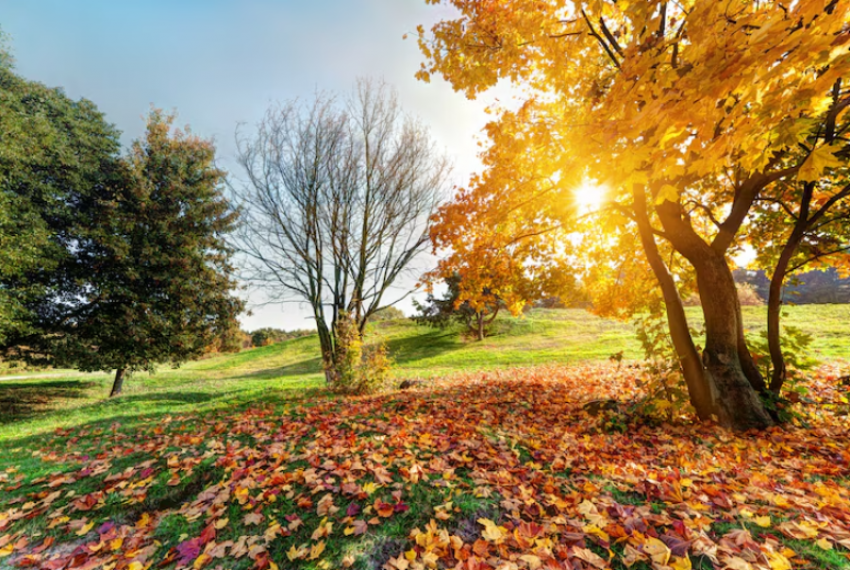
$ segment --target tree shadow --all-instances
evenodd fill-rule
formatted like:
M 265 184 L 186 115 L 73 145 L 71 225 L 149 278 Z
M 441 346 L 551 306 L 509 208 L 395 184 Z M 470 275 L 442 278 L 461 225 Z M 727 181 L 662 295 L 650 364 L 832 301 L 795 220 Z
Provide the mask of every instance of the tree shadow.
M 238 376 L 237 378 L 264 379 L 272 379 L 291 376 L 303 376 L 313 374 L 317 374 L 322 372 L 322 363 L 320 357 L 315 357 L 290 364 L 285 366 L 252 372 Z
M 85 397 L 88 390 L 97 385 L 97 382 L 76 380 L 58 380 L 43 382 L 0 382 L 0 425 L 32 418 L 48 410 L 56 399 L 75 399 Z
M 127 404 L 151 402 L 170 402 L 184 404 L 204 403 L 213 400 L 218 399 L 224 394 L 213 394 L 201 392 L 160 392 L 158 393 L 152 393 L 133 395 L 122 395 L 115 399 L 104 400 L 101 404 L 112 402 L 123 404 Z M 227 395 L 233 395 L 232 391 Z
M 391 356 L 397 364 L 403 365 L 431 358 L 462 349 L 466 346 L 459 338 L 458 331 L 451 329 L 446 330 L 436 329 L 431 329 L 427 333 L 409 337 L 393 339 L 386 343 Z
M 461 349 L 465 346 L 459 339 L 457 331 L 434 329 L 426 333 L 404 338 L 393 339 L 386 342 L 390 357 L 399 365 L 411 364 L 417 361 L 434 357 L 453 351 Z M 323 371 L 321 357 L 314 357 L 280 367 L 252 372 L 239 376 L 239 378 L 268 379 L 319 374 Z M 373 339 L 367 336 L 364 344 L 367 348 Z

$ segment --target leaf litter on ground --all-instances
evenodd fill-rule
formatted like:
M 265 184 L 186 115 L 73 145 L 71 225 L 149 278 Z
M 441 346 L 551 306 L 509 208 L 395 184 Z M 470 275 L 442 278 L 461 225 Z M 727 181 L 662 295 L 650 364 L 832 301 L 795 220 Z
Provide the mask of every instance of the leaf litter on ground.
M 758 433 L 734 434 L 713 425 L 682 421 L 672 424 L 629 424 L 622 432 L 604 430 L 604 417 L 586 412 L 585 403 L 602 399 L 626 400 L 641 394 L 640 369 L 596 364 L 461 373 L 410 391 L 347 399 L 328 397 L 282 406 L 264 405 L 210 414 L 150 418 L 139 427 L 124 429 L 119 423 L 58 430 L 31 454 L 50 474 L 34 477 L 13 468 L 0 473 L 0 568 L 145 570 L 149 568 L 298 568 L 375 567 L 400 570 L 431 568 L 490 569 L 598 569 L 627 567 L 682 570 L 699 567 L 762 570 L 819 567 L 812 554 L 850 566 L 850 445 L 846 398 L 835 369 L 823 368 L 810 380 L 808 404 L 800 409 L 802 421 Z

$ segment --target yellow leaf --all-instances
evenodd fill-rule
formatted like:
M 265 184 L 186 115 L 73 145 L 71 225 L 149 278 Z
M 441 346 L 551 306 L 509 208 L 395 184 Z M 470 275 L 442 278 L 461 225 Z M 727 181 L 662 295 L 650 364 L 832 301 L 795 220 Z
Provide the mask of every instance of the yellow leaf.
M 648 537 L 643 546 L 644 552 L 650 556 L 654 563 L 663 566 L 667 565 L 671 555 L 671 551 L 663 541 L 653 537 Z
M 77 536 L 83 536 L 87 534 L 94 526 L 94 522 L 90 522 L 84 526 L 77 532 Z
M 132 561 L 127 568 L 127 570 L 142 570 L 145 568 L 144 567 L 141 563 L 137 561 Z
M 269 562 L 269 566 L 270 570 L 279 570 L 279 568 L 274 562 L 270 560 Z
M 310 551 L 309 560 L 315 560 L 319 558 L 325 549 L 325 542 L 321 541 L 312 547 Z
M 772 552 L 767 552 L 766 554 L 771 570 L 792 570 L 792 566 L 789 560 L 783 554 Z
M 522 560 L 528 564 L 530 570 L 538 570 L 542 565 L 542 560 L 537 556 L 528 554 L 530 555 L 523 555 L 519 557 L 521 561 Z
M 760 516 L 753 519 L 753 522 L 759 526 L 765 528 L 771 527 L 771 518 L 768 514 L 764 516 Z
M 224 528 L 229 523 L 229 519 L 227 518 L 223 518 L 218 520 L 217 520 L 214 525 L 215 529 L 220 530 Z
M 679 136 L 686 131 L 684 128 L 678 129 L 674 126 L 670 126 L 660 140 L 660 145 L 663 149 L 665 147 L 667 142 Z
M 832 550 L 833 548 L 832 543 L 828 540 L 825 538 L 820 538 L 820 539 L 816 541 L 816 545 L 820 548 L 824 550 Z
M 3 548 L 0 548 L 0 558 L 8 557 L 9 556 L 14 552 L 14 544 L 10 544 Z
M 482 537 L 486 540 L 491 542 L 498 543 L 502 541 L 507 534 L 507 529 L 504 527 L 496 525 L 492 520 L 481 518 L 477 522 L 485 527 Z
M 417 554 L 415 550 L 411 549 L 411 550 L 405 552 L 404 555 L 406 559 L 412 562 L 416 560 Z
M 826 168 L 842 166 L 842 162 L 833 155 L 839 148 L 832 145 L 826 145 L 815 149 L 809 155 L 799 169 L 797 177 L 799 181 L 814 181 L 818 180 Z
M 666 184 L 661 187 L 655 199 L 655 204 L 661 204 L 666 201 L 675 202 L 679 199 L 679 193 L 678 189 L 671 185 Z
M 302 550 L 297 548 L 293 545 L 287 552 L 287 556 L 290 561 L 293 561 L 302 557 L 303 555 Z
M 198 557 L 194 562 L 193 566 L 195 570 L 199 570 L 211 560 L 212 560 L 211 556 L 210 556 L 205 553 L 201 553 Z

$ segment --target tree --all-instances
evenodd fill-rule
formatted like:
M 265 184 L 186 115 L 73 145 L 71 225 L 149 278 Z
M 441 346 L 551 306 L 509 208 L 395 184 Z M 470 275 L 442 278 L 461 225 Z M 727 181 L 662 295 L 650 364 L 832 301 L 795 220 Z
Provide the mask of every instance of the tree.
M 616 233 L 627 231 L 638 237 L 648 265 L 662 293 L 670 331 L 694 407 L 701 418 L 717 417 L 722 424 L 736 429 L 761 428 L 773 423 L 756 392 L 767 390 L 744 339 L 741 312 L 729 263 L 730 254 L 740 245 L 742 228 L 758 197 L 783 179 L 818 177 L 834 165 L 843 150 L 820 139 L 800 156 L 795 150 L 807 140 L 812 123 L 821 123 L 850 103 L 844 95 L 833 97 L 833 85 L 850 70 L 846 28 L 849 7 L 841 3 L 810 0 L 792 4 L 693 0 L 676 4 L 659 0 L 645 2 L 493 1 L 451 0 L 460 16 L 419 31 L 420 46 L 427 59 L 418 76 L 425 80 L 437 72 L 470 97 L 504 79 L 523 83 L 530 96 L 523 111 L 526 121 L 517 121 L 518 114 L 504 113 L 498 122 L 500 129 L 521 131 L 526 139 L 555 141 L 549 174 L 564 189 L 576 171 L 606 183 L 611 194 L 608 210 L 620 213 L 617 218 L 597 220 Z M 693 342 L 674 273 L 683 269 L 678 260 L 683 259 L 701 297 L 707 340 L 701 354 Z M 493 149 L 493 160 L 522 161 Z
M 21 338 L 42 333 L 49 324 L 72 318 L 76 301 L 86 295 L 86 280 L 91 271 L 79 261 L 94 246 L 90 234 L 92 216 L 99 202 L 108 192 L 108 184 L 117 169 L 118 133 L 88 100 L 73 101 L 61 92 L 21 78 L 12 71 L 10 58 L 4 55 L 0 60 L 0 130 L 3 134 L 0 149 L 0 351 L 14 357 L 14 346 Z
M 414 321 L 420 324 L 438 328 L 446 328 L 454 321 L 462 324 L 480 340 L 484 340 L 487 326 L 494 321 L 503 305 L 500 299 L 487 290 L 476 296 L 476 308 L 468 301 L 461 300 L 461 277 L 456 274 L 444 279 L 447 289 L 443 298 L 434 297 L 433 285 L 429 286 L 429 290 L 424 305 L 414 299 L 413 304 L 419 313 L 413 317 Z
M 442 252 L 443 256 L 435 269 L 425 274 L 424 280 L 430 289 L 439 280 L 448 283 L 452 307 L 431 305 L 439 313 L 455 311 L 481 341 L 484 337 L 486 325 L 493 321 L 502 307 L 515 316 L 538 300 L 555 296 L 565 300 L 574 296 L 577 289 L 574 274 L 570 267 L 571 248 L 567 235 L 570 231 L 558 220 L 561 208 L 558 204 L 546 205 L 537 201 L 539 207 L 534 216 L 527 217 L 513 214 L 525 206 L 530 196 L 543 197 L 554 187 L 553 181 L 537 171 L 538 154 L 528 151 L 520 173 L 512 168 L 516 163 L 490 163 L 486 175 L 473 178 L 469 189 L 460 189 L 453 201 L 438 210 L 430 233 L 434 253 Z M 519 140 L 503 141 L 514 151 Z M 491 130 L 490 137 L 499 138 L 499 134 Z
M 222 194 L 224 172 L 214 166 L 215 150 L 210 142 L 172 128 L 174 118 L 153 110 L 148 118 L 146 136 L 135 143 L 112 182 L 111 192 L 90 216 L 86 235 L 91 246 L 75 253 L 78 265 L 88 269 L 84 295 L 80 295 L 59 319 L 41 323 L 42 334 L 17 339 L 17 357 L 27 359 L 49 358 L 51 363 L 87 371 L 116 370 L 111 397 L 121 393 L 126 371 L 153 370 L 157 363 L 167 362 L 175 366 L 200 355 L 218 339 L 231 334 L 243 302 L 231 294 L 235 288 L 225 234 L 233 228 L 237 215 Z
M 238 137 L 240 160 L 249 182 L 235 191 L 245 216 L 236 243 L 249 265 L 245 278 L 265 289 L 273 300 L 305 302 L 311 307 L 318 331 L 328 384 L 333 386 L 338 367 L 337 329 L 342 315 L 349 315 L 361 336 L 370 317 L 383 307 L 389 289 L 428 243 L 428 220 L 445 185 L 448 170 L 446 160 L 438 155 L 424 126 L 402 114 L 395 93 L 385 85 L 361 80 L 346 105 L 341 105 L 332 97 L 319 95 L 309 107 L 293 102 L 269 110 L 253 138 Z
M 760 197 L 763 207 L 756 212 L 751 231 L 755 240 L 765 245 L 758 250 L 757 262 L 772 272 L 768 289 L 767 340 L 771 361 L 770 390 L 777 394 L 781 392 L 788 373 L 780 337 L 780 315 L 786 279 L 813 264 L 842 267 L 845 274 L 850 268 L 850 180 L 845 154 L 842 160 L 833 157 L 834 166 L 841 166 L 828 175 L 819 172 L 798 180 L 782 181 L 773 192 Z M 813 149 L 822 140 L 826 148 L 835 146 L 837 138 L 850 127 L 846 117 L 839 112 L 838 107 L 850 95 L 850 91 L 841 89 L 841 80 L 837 80 L 833 90 L 833 101 L 824 123 L 811 130 L 805 148 Z M 775 238 L 784 234 L 786 239 Z
M 379 310 L 371 316 L 372 322 L 394 321 L 404 319 L 405 315 L 403 311 L 393 306 L 389 306 Z

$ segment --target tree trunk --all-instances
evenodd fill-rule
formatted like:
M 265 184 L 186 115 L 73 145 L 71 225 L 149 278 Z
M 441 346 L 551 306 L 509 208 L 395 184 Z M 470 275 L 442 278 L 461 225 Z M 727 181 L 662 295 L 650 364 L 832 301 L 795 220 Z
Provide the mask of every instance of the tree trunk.
M 484 314 L 480 311 L 477 315 L 477 338 L 479 341 L 483 341 L 485 337 L 485 325 Z
M 743 326 L 743 317 L 740 308 L 740 301 L 739 301 L 738 324 L 738 353 L 741 363 L 743 371 L 753 389 L 760 393 L 766 392 L 767 388 L 766 382 L 764 377 L 759 370 L 746 342 Z M 737 297 L 737 287 L 736 289 L 736 299 Z
M 779 394 L 787 376 L 787 369 L 781 347 L 780 320 L 780 314 L 782 302 L 782 288 L 789 263 L 801 239 L 795 239 L 798 232 L 796 230 L 785 245 L 772 274 L 769 288 L 767 314 L 767 337 L 772 366 L 770 389 L 774 393 Z
M 114 380 L 112 389 L 110 394 L 110 398 L 120 395 L 122 391 L 123 387 L 123 383 L 126 369 L 122 368 L 116 369 L 116 374 Z
M 705 373 L 697 350 L 693 342 L 681 298 L 674 280 L 659 252 L 648 217 L 645 192 L 642 188 L 635 188 L 634 193 L 636 218 L 640 237 L 648 262 L 661 288 L 665 303 L 668 325 L 673 343 L 688 390 L 690 401 L 700 419 L 705 421 L 716 415 L 715 402 L 716 397 L 712 392 L 712 387 Z
M 773 424 L 773 420 L 767 412 L 745 371 L 741 356 L 742 347 L 740 341 L 741 313 L 735 282 L 724 255 L 707 248 L 704 255 L 690 260 L 696 271 L 706 330 L 706 344 L 703 354 L 703 364 L 716 388 L 716 407 L 720 424 L 741 431 L 753 428 L 762 429 Z M 744 344 L 743 349 L 749 354 Z
M 327 327 L 324 322 L 317 317 L 316 320 L 317 326 L 317 330 L 320 342 L 322 363 L 326 380 L 326 386 L 331 386 L 335 383 L 336 373 L 336 357 L 334 337 L 331 332 Z
M 805 235 L 807 229 L 825 213 L 831 205 L 827 203 L 810 218 L 810 207 L 815 185 L 810 182 L 805 185 L 802 193 L 800 211 L 791 234 L 785 244 L 772 274 L 769 290 L 768 301 L 768 345 L 772 366 L 770 389 L 774 393 L 779 394 L 787 376 L 787 369 L 781 348 L 780 315 L 782 300 L 782 287 L 787 274 L 789 264 Z M 832 197 L 831 201 L 838 199 L 845 190 Z

